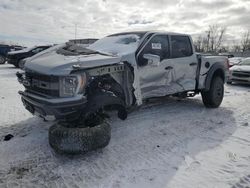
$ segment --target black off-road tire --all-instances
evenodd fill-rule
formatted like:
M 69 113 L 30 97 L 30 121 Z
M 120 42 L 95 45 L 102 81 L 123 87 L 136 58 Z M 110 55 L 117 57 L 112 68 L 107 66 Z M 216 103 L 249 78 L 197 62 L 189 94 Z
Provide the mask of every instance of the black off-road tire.
M 0 64 L 5 64 L 6 59 L 4 59 L 6 58 L 0 55 Z
M 210 88 L 208 91 L 202 91 L 201 93 L 203 102 L 206 107 L 211 108 L 215 108 L 219 107 L 223 99 L 224 95 L 224 83 L 222 78 L 218 76 L 217 76 L 215 77 L 214 77 L 211 83 Z
M 102 122 L 101 124 L 91 127 L 77 128 L 72 128 L 66 127 L 58 123 L 55 124 L 50 127 L 49 132 L 49 143 L 52 148 L 57 152 L 59 153 L 72 154 L 77 154 L 84 153 L 100 148 L 102 148 L 108 145 L 111 137 L 111 128 L 109 124 L 105 122 Z

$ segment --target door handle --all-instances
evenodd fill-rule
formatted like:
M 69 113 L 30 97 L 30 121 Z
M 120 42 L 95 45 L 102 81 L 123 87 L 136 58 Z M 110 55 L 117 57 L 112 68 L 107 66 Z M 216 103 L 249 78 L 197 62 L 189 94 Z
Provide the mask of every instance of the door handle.
M 170 70 L 174 68 L 172 66 L 168 66 L 164 68 L 166 69 L 164 70 Z
M 189 64 L 190 66 L 194 66 L 198 64 L 195 62 Z

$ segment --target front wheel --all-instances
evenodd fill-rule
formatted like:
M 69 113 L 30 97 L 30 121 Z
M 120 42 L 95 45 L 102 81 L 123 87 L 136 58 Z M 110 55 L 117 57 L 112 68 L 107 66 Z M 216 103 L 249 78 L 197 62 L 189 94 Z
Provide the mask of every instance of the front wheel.
M 58 122 L 50 127 L 49 130 L 49 143 L 52 148 L 57 152 L 59 153 L 72 154 L 79 154 L 98 149 L 98 148 L 102 148 L 108 145 L 109 142 L 111 137 L 111 127 L 108 123 L 104 122 L 100 122 L 100 123 L 96 125 L 92 124 L 90 128 L 89 126 L 82 127 L 81 128 L 82 124 L 77 127 L 71 127 L 66 124 L 70 124 L 68 123 L 64 124 Z
M 224 83 L 221 77 L 217 76 L 215 77 L 214 77 L 211 83 L 210 89 L 207 91 L 202 91 L 201 93 L 203 102 L 205 106 L 211 108 L 215 108 L 219 107 L 223 99 L 224 95 Z

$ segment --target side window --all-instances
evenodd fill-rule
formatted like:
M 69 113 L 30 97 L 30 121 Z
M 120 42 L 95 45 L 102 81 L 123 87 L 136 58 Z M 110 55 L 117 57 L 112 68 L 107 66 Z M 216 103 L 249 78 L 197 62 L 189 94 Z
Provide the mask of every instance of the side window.
M 32 52 L 35 53 L 35 54 L 40 52 L 44 50 L 44 48 L 43 47 L 39 47 L 34 49 L 33 48 Z
M 41 48 L 36 48 L 32 50 L 32 53 L 38 53 L 40 49 Z
M 173 58 L 177 58 L 191 56 L 193 53 L 191 44 L 190 40 L 188 36 L 171 36 L 171 43 L 172 53 L 171 57 Z
M 168 36 L 166 35 L 157 35 L 150 39 L 150 40 L 146 45 L 139 55 L 138 58 L 138 64 L 142 66 L 147 64 L 148 60 L 143 57 L 145 53 L 146 54 L 149 54 L 156 55 L 160 57 L 160 61 L 162 61 L 164 59 L 169 58 L 170 54 L 169 51 L 169 47 Z

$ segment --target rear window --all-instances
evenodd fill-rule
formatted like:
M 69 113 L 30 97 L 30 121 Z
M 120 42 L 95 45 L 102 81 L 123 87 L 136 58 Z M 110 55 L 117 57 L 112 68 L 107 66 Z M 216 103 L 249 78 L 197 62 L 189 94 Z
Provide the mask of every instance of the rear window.
M 191 44 L 190 40 L 188 36 L 171 36 L 171 42 L 172 52 L 172 56 L 170 57 L 175 58 L 177 58 L 191 56 L 193 53 Z

